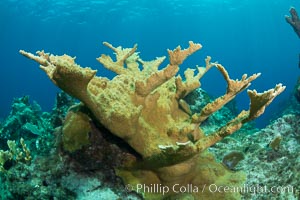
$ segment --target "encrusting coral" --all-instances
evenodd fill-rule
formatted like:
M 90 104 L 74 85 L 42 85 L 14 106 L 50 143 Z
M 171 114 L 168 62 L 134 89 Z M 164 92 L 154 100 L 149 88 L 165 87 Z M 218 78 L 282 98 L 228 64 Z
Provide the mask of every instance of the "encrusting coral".
M 238 186 L 244 182 L 244 174 L 240 172 L 231 172 L 215 161 L 213 156 L 205 150 L 212 145 L 241 128 L 243 124 L 260 116 L 275 97 L 286 88 L 280 84 L 263 93 L 258 93 L 254 90 L 247 90 L 251 101 L 249 111 L 243 111 L 236 117 L 213 133 L 205 135 L 199 127 L 203 121 L 231 100 L 239 93 L 247 88 L 260 74 L 255 74 L 249 77 L 245 73 L 240 80 L 231 80 L 224 67 L 220 64 L 211 62 L 211 57 L 206 57 L 206 67 L 197 67 L 197 73 L 192 69 L 186 69 L 184 82 L 178 73 L 179 67 L 188 56 L 201 48 L 200 44 L 189 42 L 188 49 L 181 49 L 180 45 L 174 51 L 168 50 L 169 58 L 169 64 L 162 70 L 157 69 L 166 57 L 159 57 L 152 61 L 143 61 L 136 52 L 137 44 L 132 48 L 115 47 L 104 41 L 104 45 L 115 51 L 116 61 L 107 55 L 101 55 L 97 60 L 110 70 L 118 74 L 112 80 L 94 75 L 98 72 L 87 67 L 83 68 L 75 63 L 75 59 L 67 55 L 57 56 L 39 51 L 37 56 L 21 50 L 21 54 L 38 62 L 49 77 L 56 85 L 67 93 L 79 99 L 88 110 L 92 113 L 87 120 L 94 120 L 101 124 L 113 134 L 126 142 L 140 157 L 129 155 L 123 167 L 116 170 L 118 176 L 122 178 L 124 182 L 132 185 L 134 190 L 142 194 L 147 199 L 179 198 L 196 199 L 239 199 L 239 192 L 212 193 L 205 186 L 211 184 L 231 186 Z M 222 74 L 228 85 L 226 94 L 209 103 L 198 113 L 192 113 L 188 104 L 182 99 L 189 93 L 199 87 L 201 78 L 211 67 L 216 67 Z M 171 189 L 167 193 L 155 192 L 146 189 L 155 185 Z M 186 188 L 191 185 L 193 190 L 180 191 L 173 186 L 180 186 Z M 73 120 L 69 120 L 70 124 L 63 124 L 69 127 L 79 125 Z M 143 189 L 138 187 L 137 184 L 144 184 Z

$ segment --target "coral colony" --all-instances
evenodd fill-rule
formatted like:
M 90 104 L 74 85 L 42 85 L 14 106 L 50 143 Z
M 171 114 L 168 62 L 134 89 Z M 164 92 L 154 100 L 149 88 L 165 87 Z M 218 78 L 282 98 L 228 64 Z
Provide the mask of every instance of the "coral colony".
M 201 48 L 200 44 L 189 42 L 188 49 L 183 49 L 179 46 L 174 50 L 168 50 L 169 64 L 162 69 L 158 69 L 166 57 L 159 57 L 151 61 L 145 61 L 141 59 L 136 51 L 137 45 L 132 48 L 115 47 L 105 41 L 103 44 L 114 51 L 116 57 L 115 61 L 108 55 L 101 55 L 97 60 L 106 68 L 118 74 L 111 80 L 96 76 L 96 70 L 81 67 L 75 63 L 75 59 L 67 55 L 57 56 L 40 51 L 37 52 L 37 56 L 22 50 L 21 54 L 39 63 L 53 83 L 70 95 L 80 100 L 82 102 L 71 109 L 64 122 L 62 130 L 62 139 L 63 147 L 66 151 L 73 152 L 89 143 L 89 134 L 92 129 L 91 120 L 98 127 L 102 126 L 109 130 L 112 135 L 116 136 L 132 150 L 124 152 L 125 158 L 121 166 L 115 169 L 117 176 L 121 177 L 124 184 L 139 185 L 144 188 L 134 187 L 132 189 L 139 193 L 146 199 L 178 198 L 211 199 L 240 199 L 240 193 L 211 193 L 204 185 L 211 184 L 218 186 L 241 186 L 245 181 L 245 175 L 242 171 L 236 172 L 230 171 L 223 165 L 215 161 L 214 155 L 205 150 L 239 129 L 246 123 L 260 116 L 277 95 L 285 89 L 280 83 L 273 88 L 260 94 L 254 90 L 247 90 L 251 102 L 249 110 L 243 111 L 223 126 L 211 133 L 205 135 L 201 127 L 202 123 L 211 115 L 219 110 L 239 93 L 249 87 L 251 82 L 261 74 L 255 74 L 248 77 L 245 73 L 240 80 L 234 80 L 230 78 L 225 68 L 220 64 L 211 62 L 211 57 L 205 59 L 206 66 L 193 69 L 186 69 L 184 74 L 185 80 L 178 74 L 179 67 L 186 58 Z M 227 90 L 224 95 L 205 105 L 199 113 L 193 113 L 184 98 L 194 90 L 200 87 L 200 79 L 211 67 L 216 67 L 220 71 L 227 83 Z M 151 188 L 151 186 L 159 186 L 159 190 L 178 186 L 177 190 L 185 186 L 197 186 L 193 189 L 203 188 L 202 192 L 186 192 L 178 193 L 171 189 L 163 194 L 158 192 L 146 192 L 145 188 Z

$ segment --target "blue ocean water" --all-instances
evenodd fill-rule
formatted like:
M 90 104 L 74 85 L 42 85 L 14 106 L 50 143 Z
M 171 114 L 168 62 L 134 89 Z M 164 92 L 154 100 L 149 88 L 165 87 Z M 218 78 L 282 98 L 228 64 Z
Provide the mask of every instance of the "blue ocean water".
M 277 110 L 286 104 L 300 73 L 298 67 L 298 54 L 300 50 L 300 40 L 289 25 L 285 22 L 284 15 L 288 14 L 289 7 L 294 6 L 300 9 L 300 1 L 292 0 L 277 0 L 273 1 L 261 0 L 98 0 L 21 0 L 0 0 L 0 56 L 1 64 L 0 83 L 1 87 L 0 110 L 0 118 L 4 118 L 9 113 L 12 98 L 28 95 L 39 103 L 44 110 L 50 110 L 54 103 L 56 93 L 58 90 L 34 62 L 25 58 L 17 52 L 21 49 L 32 52 L 43 49 L 54 54 L 67 54 L 77 57 L 77 62 L 82 66 L 87 66 L 98 70 L 98 75 L 111 77 L 115 75 L 106 70 L 94 59 L 103 53 L 112 53 L 101 43 L 106 40 L 116 46 L 131 47 L 137 42 L 141 57 L 145 60 L 150 60 L 158 56 L 168 55 L 166 49 L 174 49 L 178 44 L 186 48 L 189 40 L 201 43 L 203 48 L 187 60 L 181 67 L 181 74 L 185 68 L 204 64 L 204 58 L 208 55 L 212 56 L 212 61 L 218 61 L 226 67 L 232 78 L 240 78 L 244 73 L 251 74 L 261 72 L 261 77 L 254 81 L 250 88 L 261 92 L 267 89 L 274 87 L 276 83 L 282 83 L 287 86 L 286 91 L 278 97 L 257 122 L 261 126 L 267 124 Z M 213 68 L 202 80 L 202 88 L 216 96 L 222 95 L 226 89 L 226 85 L 219 72 Z M 250 102 L 245 91 L 236 98 L 239 109 L 247 109 Z

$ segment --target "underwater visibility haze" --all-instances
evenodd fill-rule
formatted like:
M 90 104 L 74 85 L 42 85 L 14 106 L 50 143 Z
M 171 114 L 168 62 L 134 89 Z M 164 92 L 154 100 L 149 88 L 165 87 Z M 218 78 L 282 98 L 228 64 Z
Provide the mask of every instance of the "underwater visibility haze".
M 293 0 L 135 0 L 22 0 L 1 0 L 0 5 L 0 54 L 2 70 L 0 77 L 1 90 L 0 106 L 0 199 L 227 199 L 300 199 L 300 162 L 299 157 L 300 143 L 300 71 L 299 66 L 300 40 L 295 32 L 300 31 L 300 22 L 296 12 L 300 10 L 300 2 Z M 224 192 L 224 186 L 228 187 L 231 192 Z

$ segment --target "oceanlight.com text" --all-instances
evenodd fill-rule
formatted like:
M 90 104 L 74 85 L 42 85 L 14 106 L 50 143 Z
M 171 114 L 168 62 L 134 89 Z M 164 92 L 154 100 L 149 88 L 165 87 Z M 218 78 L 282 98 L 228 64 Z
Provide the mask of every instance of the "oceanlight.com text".
M 152 184 L 148 185 L 144 184 L 140 184 L 132 185 L 128 184 L 127 186 L 126 184 L 126 190 L 131 191 L 135 191 L 139 193 L 158 193 L 164 195 L 170 193 L 202 193 L 206 192 L 215 193 L 250 193 L 256 195 L 254 194 L 263 193 L 294 193 L 294 187 L 290 185 L 284 186 L 274 186 L 270 187 L 258 185 L 251 186 L 245 184 L 241 186 L 222 186 L 214 184 L 206 184 L 199 186 L 191 184 L 182 185 L 178 184 L 176 184 L 169 186 L 164 185 L 160 184 Z

